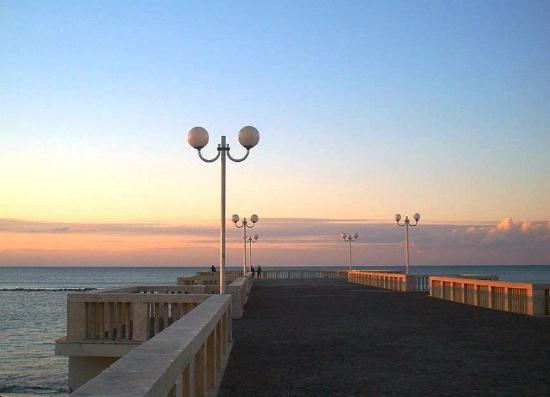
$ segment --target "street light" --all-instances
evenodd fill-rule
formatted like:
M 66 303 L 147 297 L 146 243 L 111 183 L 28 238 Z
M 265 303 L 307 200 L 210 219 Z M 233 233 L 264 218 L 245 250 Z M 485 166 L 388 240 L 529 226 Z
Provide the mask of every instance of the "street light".
M 218 153 L 213 159 L 205 159 L 200 151 L 208 144 L 209 139 L 209 135 L 205 128 L 199 127 L 195 127 L 189 130 L 187 138 L 189 143 L 193 148 L 197 149 L 199 157 L 204 161 L 208 163 L 215 162 L 219 157 L 221 160 L 221 212 L 220 235 L 219 281 L 219 290 L 221 295 L 225 293 L 225 223 L 226 209 L 226 157 L 235 162 L 241 162 L 247 158 L 251 149 L 258 144 L 260 137 L 258 130 L 251 126 L 245 126 L 239 131 L 238 136 L 239 143 L 246 149 L 246 154 L 238 160 L 230 156 L 230 148 L 226 141 L 226 136 L 221 136 L 221 142 L 217 148 Z
M 250 218 L 252 224 L 250 225 L 247 219 L 243 218 L 240 226 L 238 225 L 239 219 L 239 215 L 235 214 L 232 217 L 232 221 L 237 228 L 243 228 L 243 244 L 244 242 L 243 249 L 243 275 L 246 275 L 247 261 L 246 245 L 247 243 L 247 234 L 245 230 L 253 228 L 259 219 L 257 215 L 253 214 Z
M 259 235 L 255 233 L 254 237 L 250 237 L 248 238 L 249 246 L 249 263 L 251 269 L 252 267 L 252 244 L 256 243 L 259 238 Z
M 402 218 L 400 213 L 395 215 L 395 220 L 398 226 L 405 227 L 405 260 L 406 274 L 409 275 L 409 266 L 410 262 L 409 251 L 409 226 L 417 226 L 421 216 L 419 213 L 415 213 L 413 217 L 415 224 L 410 223 L 409 217 L 405 215 L 405 219 L 403 223 L 399 223 Z
M 351 249 L 352 241 L 353 241 L 357 240 L 359 236 L 358 233 L 354 233 L 353 236 L 350 234 L 342 233 L 341 237 L 342 237 L 343 240 L 349 242 L 349 269 L 351 272 L 352 268 L 352 247 Z

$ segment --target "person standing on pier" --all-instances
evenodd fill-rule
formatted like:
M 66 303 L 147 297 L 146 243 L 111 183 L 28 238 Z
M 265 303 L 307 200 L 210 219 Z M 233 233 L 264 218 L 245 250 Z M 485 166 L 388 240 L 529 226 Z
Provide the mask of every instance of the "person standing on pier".
M 216 269 L 214 265 L 211 266 L 211 271 L 212 273 L 216 273 Z
M 257 278 L 261 278 L 261 267 L 262 266 L 258 265 L 257 270 Z
M 255 273 L 255 269 L 252 265 L 250 268 L 251 270 L 252 276 L 254 279 Z

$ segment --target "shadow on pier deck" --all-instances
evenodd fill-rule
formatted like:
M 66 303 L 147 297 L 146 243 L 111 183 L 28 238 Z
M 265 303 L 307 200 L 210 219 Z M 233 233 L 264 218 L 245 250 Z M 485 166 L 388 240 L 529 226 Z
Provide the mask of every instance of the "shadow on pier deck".
M 550 320 L 489 310 L 437 300 L 421 294 L 397 292 L 353 285 L 341 280 L 270 280 L 255 283 L 243 319 L 234 322 L 234 345 L 219 394 L 223 396 L 415 396 L 472 395 L 495 396 L 550 396 Z

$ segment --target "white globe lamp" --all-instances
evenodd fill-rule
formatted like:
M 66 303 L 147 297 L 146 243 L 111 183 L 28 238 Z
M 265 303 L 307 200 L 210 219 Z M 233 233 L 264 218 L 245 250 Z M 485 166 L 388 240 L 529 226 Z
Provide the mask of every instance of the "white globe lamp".
M 189 144 L 194 148 L 198 150 L 202 149 L 208 144 L 209 140 L 209 135 L 206 129 L 199 127 L 195 127 L 190 129 L 188 133 L 187 139 Z
M 258 131 L 255 127 L 249 126 L 245 126 L 239 131 L 238 136 L 239 143 L 248 150 L 254 147 L 259 143 L 260 135 Z

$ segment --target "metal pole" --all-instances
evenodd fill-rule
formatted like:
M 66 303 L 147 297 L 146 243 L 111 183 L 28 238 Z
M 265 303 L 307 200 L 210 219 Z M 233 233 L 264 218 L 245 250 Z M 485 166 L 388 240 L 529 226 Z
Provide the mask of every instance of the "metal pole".
M 252 240 L 250 240 L 249 243 L 249 264 L 251 268 L 252 266 Z
M 225 240 L 226 230 L 225 226 L 226 210 L 226 137 L 222 135 L 221 140 L 221 226 L 220 237 L 221 241 L 220 248 L 219 279 L 219 288 L 220 294 L 225 294 Z
M 247 241 L 246 242 L 247 236 L 246 232 L 247 224 L 246 217 L 243 221 L 243 236 L 244 244 L 243 249 L 244 247 L 243 254 L 243 275 L 246 275 L 247 257 L 246 249 L 246 245 Z
M 407 276 L 409 273 L 409 224 L 408 220 L 406 220 L 405 225 L 405 251 L 406 271 Z
M 351 272 L 352 268 L 352 249 L 351 245 L 352 243 L 351 239 L 349 239 L 349 269 Z

